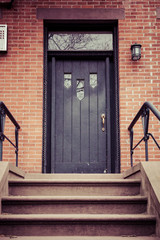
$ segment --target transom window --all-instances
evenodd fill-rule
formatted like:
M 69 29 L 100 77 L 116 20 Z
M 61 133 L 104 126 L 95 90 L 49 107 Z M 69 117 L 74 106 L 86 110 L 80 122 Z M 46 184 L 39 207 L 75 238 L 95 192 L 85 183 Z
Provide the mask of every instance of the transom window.
M 55 51 L 112 51 L 113 49 L 113 36 L 112 32 L 85 32 L 49 32 L 48 35 L 48 50 Z

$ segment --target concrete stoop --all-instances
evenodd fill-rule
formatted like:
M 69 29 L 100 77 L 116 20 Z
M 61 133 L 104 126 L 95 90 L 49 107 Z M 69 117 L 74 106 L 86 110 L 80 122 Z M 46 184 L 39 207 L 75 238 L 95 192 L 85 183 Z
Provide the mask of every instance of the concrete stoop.
M 0 239 L 5 240 L 11 239 L 24 240 L 39 239 L 52 240 L 110 240 L 160 240 L 156 235 L 157 216 L 147 211 L 150 200 L 147 195 L 142 194 L 142 179 L 123 179 L 121 174 L 114 177 L 109 178 L 109 176 L 96 174 L 92 175 L 75 175 L 69 174 L 51 175 L 46 177 L 39 174 L 38 176 L 29 175 L 25 178 L 19 179 L 9 179 L 8 184 L 8 195 L 2 196 L 1 202 L 0 229 Z

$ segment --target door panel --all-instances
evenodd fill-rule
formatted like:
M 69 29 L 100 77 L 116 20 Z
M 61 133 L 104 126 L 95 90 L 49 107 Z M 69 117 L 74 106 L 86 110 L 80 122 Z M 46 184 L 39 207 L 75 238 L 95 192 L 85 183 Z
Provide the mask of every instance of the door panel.
M 56 95 L 52 97 L 52 125 L 51 154 L 51 171 L 57 173 L 103 173 L 106 168 L 106 129 L 107 125 L 105 120 L 105 132 L 102 131 L 102 124 L 101 115 L 102 113 L 106 114 L 106 75 L 106 62 L 103 60 L 56 60 L 56 62 L 54 57 L 52 60 L 53 64 L 52 71 L 52 89 L 54 85 L 56 89 L 51 91 Z

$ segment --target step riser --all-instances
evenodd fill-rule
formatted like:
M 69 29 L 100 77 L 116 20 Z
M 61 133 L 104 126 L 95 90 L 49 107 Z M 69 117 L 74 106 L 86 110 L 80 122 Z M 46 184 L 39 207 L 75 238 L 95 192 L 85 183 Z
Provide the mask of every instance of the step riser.
M 124 202 L 120 203 L 100 203 L 102 202 L 96 203 L 79 203 L 71 202 L 67 204 L 63 202 L 64 203 L 47 203 L 31 202 L 29 204 L 25 203 L 17 204 L 10 202 L 7 203 L 9 204 L 3 203 L 2 209 L 2 213 L 23 214 L 33 214 L 31 213 L 38 214 L 62 214 L 60 213 L 67 214 L 83 214 L 81 213 L 88 214 L 136 214 L 145 213 L 147 209 L 146 210 L 147 207 L 145 203 L 128 203 Z
M 19 196 L 71 196 L 91 196 L 89 195 L 98 196 L 132 196 L 137 195 L 140 193 L 140 189 L 139 184 L 128 186 L 130 185 L 121 185 L 121 186 L 104 184 L 102 185 L 90 185 L 86 184 L 82 185 L 73 185 L 75 184 L 69 185 L 52 185 L 54 184 L 47 186 L 42 184 L 40 185 L 19 185 L 13 184 L 15 185 L 10 185 L 9 192 L 10 195 Z
M 68 223 L 58 222 L 40 222 L 38 223 L 33 221 L 32 223 L 23 222 L 23 224 L 16 222 L 8 224 L 8 222 L 2 224 L 4 225 L 0 225 L 0 235 L 11 235 L 22 236 L 20 235 L 27 236 L 116 236 L 129 235 L 144 236 L 151 235 L 155 233 L 155 224 L 142 222 L 129 223 L 129 222 L 124 223 L 108 222 L 72 222 Z

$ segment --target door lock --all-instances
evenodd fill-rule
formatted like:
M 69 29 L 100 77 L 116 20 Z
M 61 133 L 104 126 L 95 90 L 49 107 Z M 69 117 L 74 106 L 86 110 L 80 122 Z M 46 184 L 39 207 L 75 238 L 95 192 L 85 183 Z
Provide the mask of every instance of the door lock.
M 101 114 L 102 124 L 102 130 L 104 133 L 105 129 L 105 114 L 103 114 L 105 113 Z

